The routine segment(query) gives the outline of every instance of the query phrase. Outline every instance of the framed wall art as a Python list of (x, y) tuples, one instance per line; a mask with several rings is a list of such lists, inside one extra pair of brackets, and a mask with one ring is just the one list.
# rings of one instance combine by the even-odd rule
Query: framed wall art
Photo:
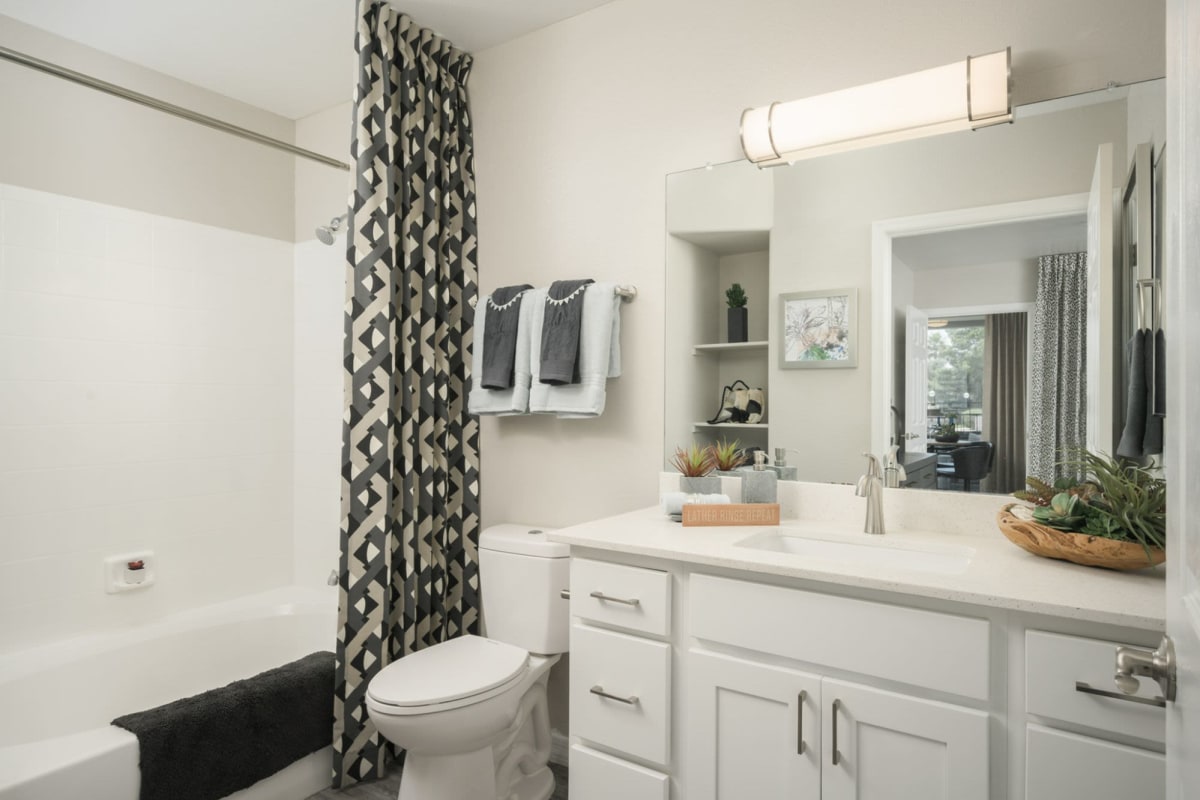
[(779, 358), (781, 368), (853, 368), (857, 366), (858, 355), (857, 326), (857, 288), (781, 294)]

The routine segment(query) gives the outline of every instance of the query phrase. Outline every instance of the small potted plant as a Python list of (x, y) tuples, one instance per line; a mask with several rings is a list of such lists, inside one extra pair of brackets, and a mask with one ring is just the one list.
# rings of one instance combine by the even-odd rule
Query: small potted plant
[(680, 474), (680, 491), (689, 494), (706, 494), (719, 493), (721, 486), (720, 477), (712, 474), (715, 464), (711, 449), (693, 443), (688, 449), (677, 447), (670, 463)]
[(740, 443), (737, 439), (731, 442), (722, 439), (709, 446), (715, 465), (715, 473), (721, 477), (738, 477), (734, 470), (748, 462), (743, 450), (740, 449)]
[(937, 427), (934, 431), (934, 440), (940, 443), (952, 443), (958, 441), (959, 437), (955, 416), (951, 415), (947, 422)]
[(726, 290), (728, 331), (728, 342), (733, 343), (746, 342), (748, 337), (748, 322), (747, 297), (743, 288), (739, 283), (733, 283), (730, 288)]

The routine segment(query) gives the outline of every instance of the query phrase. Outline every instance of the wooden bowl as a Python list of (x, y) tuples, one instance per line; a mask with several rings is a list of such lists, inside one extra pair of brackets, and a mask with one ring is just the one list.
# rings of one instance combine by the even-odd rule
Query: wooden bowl
[(1158, 548), (1150, 548), (1149, 559), (1145, 548), (1140, 544), (1077, 533), (1064, 532), (1027, 520), (1020, 519), (1012, 514), (1011, 509), (1017, 504), (1008, 504), (997, 514), (997, 521), (1001, 531), (1010, 541), (1025, 550), (1039, 556), (1064, 560), (1083, 565), (1119, 570), (1132, 570), (1148, 568), (1163, 563), (1165, 559), (1165, 552)]

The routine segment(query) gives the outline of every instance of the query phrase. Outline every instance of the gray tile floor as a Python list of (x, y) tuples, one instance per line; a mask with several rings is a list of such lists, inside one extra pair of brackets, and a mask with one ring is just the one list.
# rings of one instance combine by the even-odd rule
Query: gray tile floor
[[(400, 770), (396, 769), (387, 778), (371, 783), (357, 784), (344, 790), (327, 789), (312, 796), (306, 800), (394, 800), (398, 796), (400, 781)], [(550, 800), (568, 800), (568, 770), (566, 766), (551, 763), (550, 767), (555, 777), (556, 785), (555, 790)]]

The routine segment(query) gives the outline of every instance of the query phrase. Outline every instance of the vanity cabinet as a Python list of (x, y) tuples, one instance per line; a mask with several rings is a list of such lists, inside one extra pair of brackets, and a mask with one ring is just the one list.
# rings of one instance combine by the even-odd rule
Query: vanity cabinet
[(734, 657), (695, 652), (688, 655), (690, 732), (694, 749), (687, 781), (688, 797), (694, 800), (738, 800), (745, 797), (851, 800), (894, 797), (955, 800), (985, 800), (988, 796), (987, 713)]
[(1165, 708), (1157, 703), (1157, 683), (1143, 678), (1138, 694), (1128, 697), (1113, 689), (1112, 676), (1117, 642), (1032, 630), (1026, 632), (1025, 684), (1026, 688), (1026, 800), (1056, 800), (1065, 796), (1087, 797), (1091, 800), (1126, 800), (1131, 797), (1165, 797), (1165, 763), (1164, 758)]
[(671, 632), (672, 576), (666, 571), (573, 557), (571, 566), (570, 697), (571, 732), (578, 740), (569, 750), (573, 799), (668, 800), (670, 780), (664, 771), (670, 763), (672, 644), (666, 640)]

